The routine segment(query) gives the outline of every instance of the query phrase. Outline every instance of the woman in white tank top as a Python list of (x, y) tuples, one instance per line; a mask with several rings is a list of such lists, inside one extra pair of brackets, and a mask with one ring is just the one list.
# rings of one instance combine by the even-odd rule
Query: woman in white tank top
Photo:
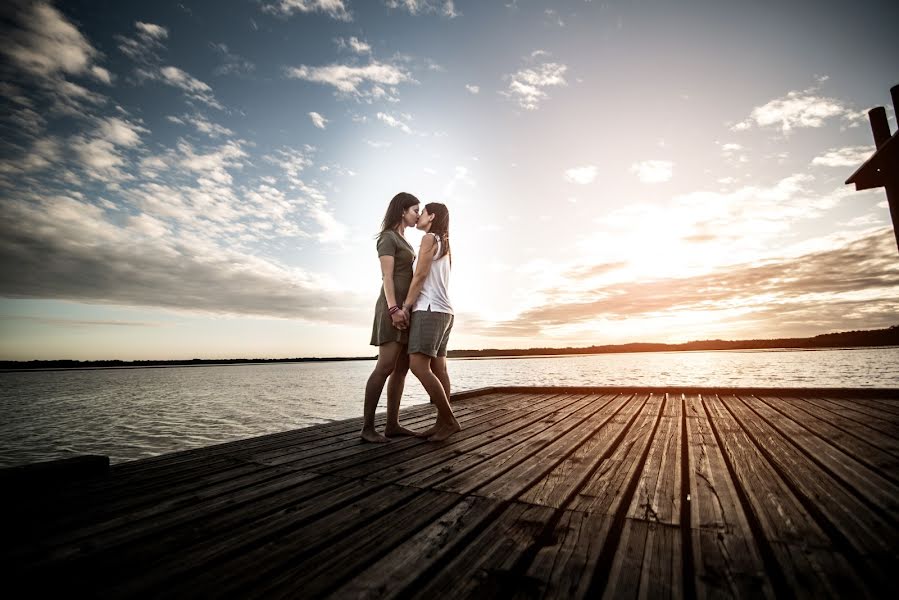
[(413, 373), (421, 382), (439, 413), (434, 427), (422, 434), (432, 441), (442, 441), (461, 429), (449, 403), (450, 391), (450, 381), (447, 369), (447, 346), (454, 319), (453, 311), (449, 296), (449, 279), (451, 267), (451, 253), (449, 237), (449, 214), (445, 205), (438, 203), (425, 204), (416, 227), (426, 233), (422, 240), (411, 284), (402, 308), (411, 319), (408, 344), (409, 366)]

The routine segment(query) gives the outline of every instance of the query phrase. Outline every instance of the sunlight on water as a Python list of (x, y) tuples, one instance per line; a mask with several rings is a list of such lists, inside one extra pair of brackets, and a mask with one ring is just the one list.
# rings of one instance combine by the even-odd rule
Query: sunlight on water
[[(104, 454), (118, 462), (362, 415), (362, 389), (373, 365), (372, 361), (349, 362), (11, 373), (0, 373), (0, 467), (87, 453)], [(609, 386), (858, 387), (899, 387), (899, 348), (808, 351), (748, 351), (625, 354), (509, 359), (450, 360), (450, 369), (454, 391), (502, 385)], [(407, 406), (428, 401), (418, 382), (410, 373), (402, 405)]]

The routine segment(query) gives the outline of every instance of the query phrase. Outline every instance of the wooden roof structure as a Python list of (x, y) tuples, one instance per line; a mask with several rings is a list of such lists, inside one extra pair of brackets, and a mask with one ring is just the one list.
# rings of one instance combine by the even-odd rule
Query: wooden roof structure
[[(846, 184), (854, 184), (857, 191), (883, 187), (886, 193), (890, 213), (898, 249), (899, 247), (899, 131), (891, 135), (885, 107), (874, 107), (868, 113), (876, 148), (875, 153), (867, 160), (846, 180)], [(899, 110), (899, 84), (890, 88), (894, 111)]]

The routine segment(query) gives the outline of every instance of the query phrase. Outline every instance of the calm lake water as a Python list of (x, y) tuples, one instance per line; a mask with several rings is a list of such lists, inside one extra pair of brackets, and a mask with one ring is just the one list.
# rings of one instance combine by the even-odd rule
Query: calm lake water
[[(0, 373), (0, 467), (87, 453), (107, 454), (114, 463), (362, 415), (363, 386), (373, 367), (373, 360), (349, 362)], [(455, 392), (494, 385), (694, 386), (775, 387), (899, 387), (899, 347), (871, 349), (801, 351), (745, 351), (618, 354), (510, 359), (453, 359), (448, 363)], [(408, 375), (403, 407), (428, 401), (417, 380)], [(386, 409), (383, 396), (379, 410)]]

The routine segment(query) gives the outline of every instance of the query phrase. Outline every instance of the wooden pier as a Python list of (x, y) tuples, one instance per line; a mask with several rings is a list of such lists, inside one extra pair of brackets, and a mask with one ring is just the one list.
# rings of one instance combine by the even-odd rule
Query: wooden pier
[[(3, 485), (3, 560), (6, 588), (26, 591), (27, 598), (63, 593), (68, 597), (416, 598), (785, 597), (899, 598), (899, 390), (699, 389), (675, 388), (506, 388), (482, 389), (453, 396), (453, 406), (463, 430), (442, 444), (402, 437), (385, 444), (363, 444), (358, 437), (362, 420), (354, 419), (130, 462), (65, 480), (14, 473)], [(433, 422), (435, 409), (425, 404), (401, 411), (403, 424), (422, 431)]]

